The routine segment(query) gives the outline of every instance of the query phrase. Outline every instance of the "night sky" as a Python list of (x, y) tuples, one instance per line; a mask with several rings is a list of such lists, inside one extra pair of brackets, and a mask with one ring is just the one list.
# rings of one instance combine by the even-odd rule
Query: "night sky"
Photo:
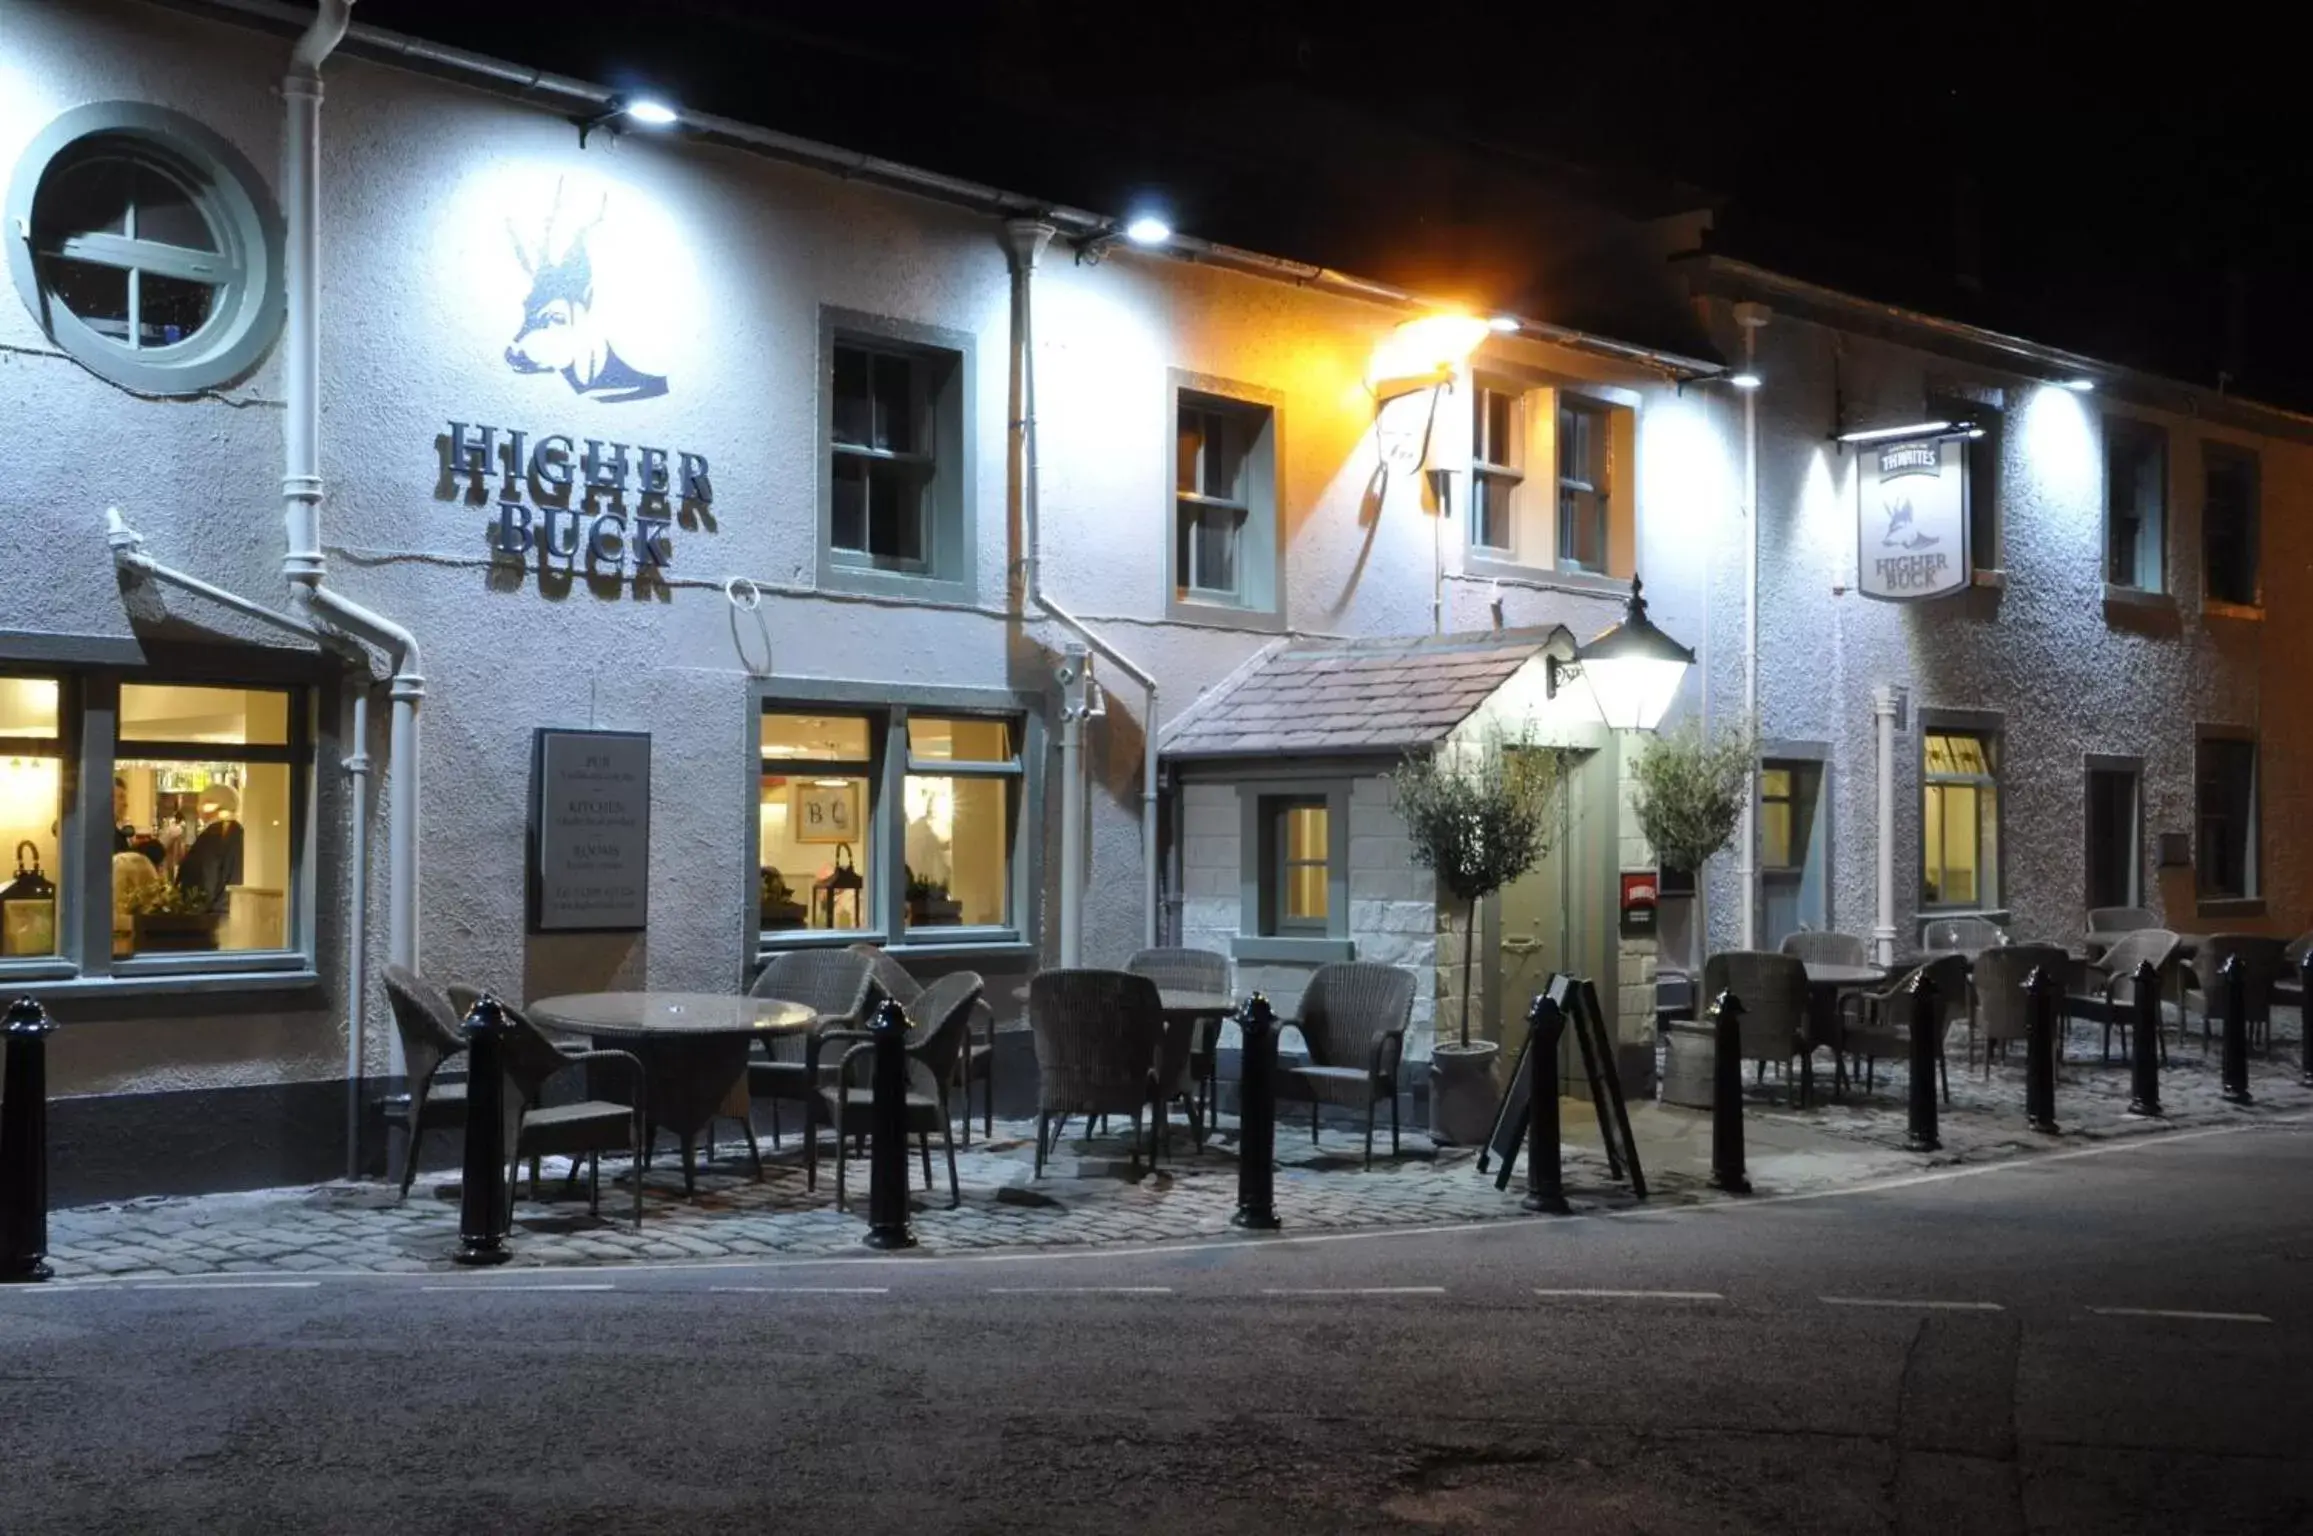
[(1568, 319), (1530, 255), (1566, 227), (1562, 197), (1647, 216), (1705, 204), (1717, 208), (1718, 248), (1858, 292), (1980, 322), (2233, 391), (2313, 410), (2313, 321), (2297, 280), (2313, 261), (2313, 184), (2290, 48), (2214, 6), (2201, 11), (1962, 5), (1888, 15), (1843, 10), (1481, 4), (1438, 0), (1371, 8), (1306, 0), (1109, 7), (1047, 0), (914, 0), (836, 7), (693, 0), (612, 9), (523, 1), (361, 0), (359, 19), (609, 83), (648, 84), (686, 105), (1105, 211), (1160, 198), (1185, 232)]

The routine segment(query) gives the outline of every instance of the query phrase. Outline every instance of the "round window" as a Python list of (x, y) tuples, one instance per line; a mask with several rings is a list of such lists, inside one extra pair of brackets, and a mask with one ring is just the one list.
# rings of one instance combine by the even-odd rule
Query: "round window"
[(145, 392), (183, 396), (216, 387), (247, 373), (270, 345), (281, 322), (282, 234), (257, 173), (240, 153), (213, 132), (175, 113), (135, 103), (102, 103), (69, 110), (41, 133), (19, 164), (9, 195), (10, 259), (19, 292), (41, 327), (59, 347), (108, 380)]

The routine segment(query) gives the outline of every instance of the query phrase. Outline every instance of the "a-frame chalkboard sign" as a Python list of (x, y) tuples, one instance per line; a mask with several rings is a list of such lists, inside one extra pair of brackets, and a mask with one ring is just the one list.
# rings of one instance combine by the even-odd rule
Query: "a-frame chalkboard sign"
[[(1552, 973), (1545, 994), (1559, 1007), (1580, 1051), (1612, 1178), (1628, 1180), (1636, 1199), (1647, 1198), (1644, 1175), (1630, 1125), (1608, 1029), (1592, 982), (1563, 973)], [(1534, 1077), (1531, 1030), (1521, 1045), (1491, 1133), (1477, 1163), (1483, 1173), (1492, 1159), (1500, 1159), (1496, 1188), (1506, 1189), (1529, 1128)]]

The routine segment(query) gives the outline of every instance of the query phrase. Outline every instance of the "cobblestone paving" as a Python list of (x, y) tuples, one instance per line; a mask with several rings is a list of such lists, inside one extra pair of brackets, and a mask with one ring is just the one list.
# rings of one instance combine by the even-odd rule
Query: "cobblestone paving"
[[(2246, 1110), (2220, 1101), (2216, 1060), (2193, 1042), (2174, 1049), (2162, 1083), (2166, 1120), (2128, 1117), (2129, 1076), (2125, 1063), (2097, 1064), (2094, 1035), (2074, 1031), (2059, 1088), (2057, 1139), (2025, 1128), (2021, 1053), (1985, 1078), (1954, 1056), (1941, 1154), (1905, 1154), (1905, 1072), (1883, 1062), (1875, 1092), (1832, 1102), (1826, 1070), (1818, 1104), (1798, 1109), (1778, 1083), (1747, 1088), (1753, 1179), (1762, 1195), (1827, 1188), (1941, 1164), (1995, 1160), (2103, 1138), (2313, 1111), (2313, 1091), (2298, 1085), (2295, 1017), (2276, 1021), (2276, 1053), (2251, 1063), (2257, 1102)], [(405, 1203), (383, 1184), (346, 1184), (185, 1198), (155, 1198), (53, 1213), (50, 1257), (61, 1277), (143, 1279), (248, 1273), (409, 1272), (446, 1269), (458, 1236), (455, 1184), (424, 1177)], [(945, 1171), (934, 1146), (935, 1191), (917, 1191), (916, 1232), (929, 1252), (1146, 1243), (1228, 1236), (1236, 1195), (1235, 1146), (1225, 1131), (1200, 1152), (1177, 1124), (1167, 1160), (1133, 1177), (1123, 1134), (1067, 1142), (1041, 1179), (1033, 1177), (1031, 1126), (999, 1120), (996, 1137), (958, 1152), (962, 1207), (947, 1209)], [(857, 1158), (849, 1165), (851, 1212), (834, 1209), (831, 1160), (823, 1154), (819, 1192), (809, 1192), (793, 1138), (782, 1153), (768, 1150), (761, 1181), (725, 1141), (687, 1200), (673, 1159), (663, 1156), (645, 1175), (645, 1219), (638, 1232), (624, 1218), (630, 1196), (606, 1165), (602, 1219), (590, 1218), (582, 1194), (567, 1196), (550, 1161), (543, 1201), (522, 1181), (511, 1245), (518, 1265), (544, 1266), (848, 1256), (861, 1252), (868, 1166)], [(1358, 1138), (1328, 1128), (1316, 1149), (1289, 1119), (1279, 1132), (1276, 1203), (1288, 1231), (1301, 1233), (1519, 1217), (1524, 1174), (1499, 1192), (1468, 1149), (1440, 1150), (1409, 1131), (1402, 1156), (1361, 1169)], [(1633, 1111), (1655, 1205), (1708, 1199), (1708, 1116), (1644, 1104)], [(1627, 1206), (1628, 1190), (1610, 1180), (1584, 1106), (1568, 1105), (1565, 1178), (1577, 1209)]]

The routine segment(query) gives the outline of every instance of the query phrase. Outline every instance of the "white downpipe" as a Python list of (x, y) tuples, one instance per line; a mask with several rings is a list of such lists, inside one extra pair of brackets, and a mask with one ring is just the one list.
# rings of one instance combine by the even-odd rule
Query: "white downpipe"
[(352, 691), (351, 749), (341, 762), (347, 776), (350, 807), (348, 862), (350, 886), (346, 973), (346, 1054), (347, 1180), (359, 1178), (359, 1141), (364, 1038), (360, 1023), (364, 1017), (366, 993), (367, 855), (368, 780), (371, 763), (367, 754), (369, 691), (365, 686)]
[(1873, 703), (1877, 740), (1876, 912), (1873, 939), (1876, 962), (1885, 967), (1893, 964), (1895, 953), (1895, 726), (1899, 705), (1898, 690), (1885, 684), (1874, 689)]
[[(1759, 553), (1759, 470), (1757, 389), (1743, 390), (1745, 541), (1744, 729), (1756, 731), (1758, 725)], [(1740, 827), (1740, 949), (1757, 949), (1759, 892), (1756, 814), (1758, 795), (1758, 753), (1755, 745), (1748, 758)], [(1739, 308), (1736, 316), (1743, 329), (1745, 370), (1755, 372), (1758, 331), (1766, 322), (1767, 312), (1762, 306), (1746, 305)]]
[(1023, 587), (1027, 605), (1052, 617), (1081, 642), (1059, 674), (1064, 688), (1076, 690), (1065, 707), (1062, 729), (1061, 950), (1063, 966), (1080, 964), (1085, 799), (1081, 748), (1089, 649), (1119, 669), (1144, 690), (1146, 698), (1142, 784), (1144, 947), (1159, 943), (1158, 860), (1158, 742), (1160, 692), (1157, 680), (1044, 592), (1041, 581), (1038, 432), (1036, 426), (1033, 309), (1033, 278), (1038, 259), (1056, 231), (1052, 223), (1015, 218), (1004, 225), (1011, 270), (1015, 392), (1010, 466), (1021, 508)]
[(388, 955), (391, 962), (415, 969), (418, 955), (418, 729), (425, 686), (417, 641), (407, 629), (325, 586), (319, 514), (325, 487), (320, 473), (319, 212), (321, 66), (345, 34), (353, 0), (322, 0), (314, 20), (296, 43), (282, 86), (286, 117), (282, 190), (286, 230), (286, 318), (284, 347), (287, 405), (284, 438), (284, 572), (294, 612), (385, 651), (393, 660), (388, 768)]

